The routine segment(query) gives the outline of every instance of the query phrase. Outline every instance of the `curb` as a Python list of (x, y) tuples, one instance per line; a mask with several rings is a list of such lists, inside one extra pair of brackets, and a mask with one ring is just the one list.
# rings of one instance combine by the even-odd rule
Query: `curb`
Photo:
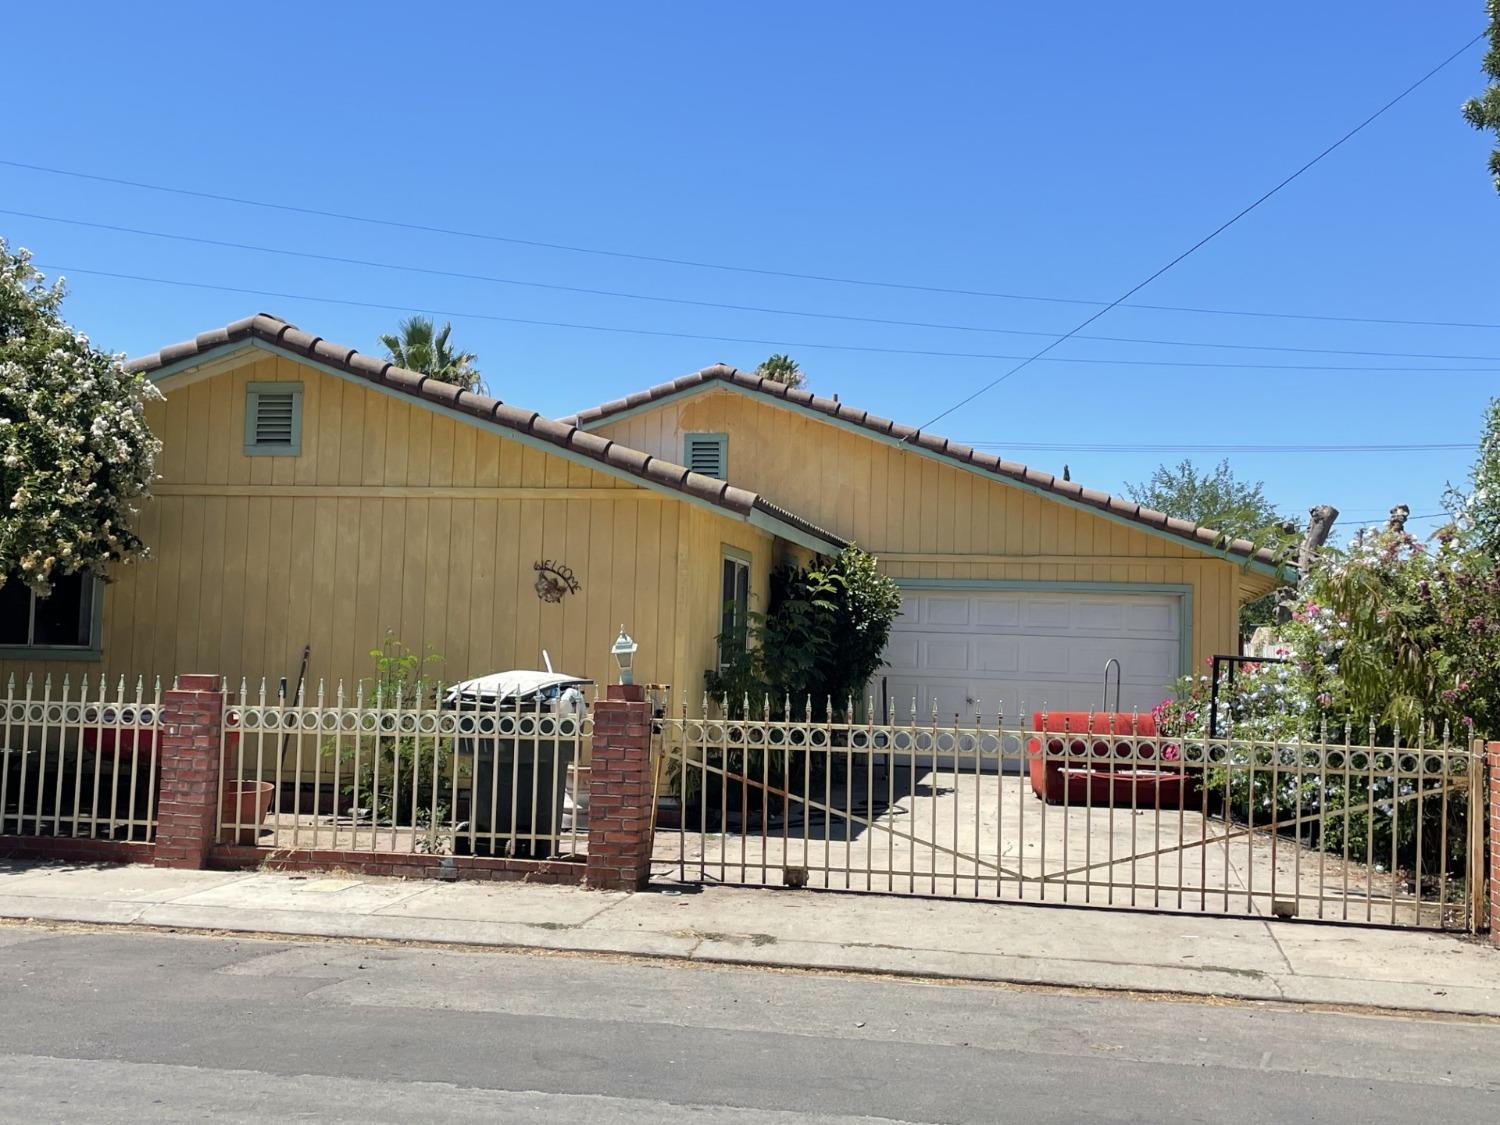
[(1371, 1002), (1366, 981), (1206, 969), (1181, 969), (996, 955), (782, 941), (760, 944), (754, 935), (704, 935), (642, 931), (622, 940), (620, 933), (544, 925), (466, 920), (357, 915), (333, 919), (325, 912), (195, 906), (147, 902), (52, 900), (0, 896), (0, 924), (60, 924), (145, 932), (213, 935), (234, 934), (262, 939), (388, 942), (458, 950), (601, 956), (699, 966), (886, 977), (942, 985), (979, 985), (1206, 1003), (1229, 1002), (1392, 1015), (1455, 1018), (1500, 1024), (1500, 1007), (1486, 990), (1451, 988), (1440, 990), (1409, 982), (1379, 982), (1383, 1001)]

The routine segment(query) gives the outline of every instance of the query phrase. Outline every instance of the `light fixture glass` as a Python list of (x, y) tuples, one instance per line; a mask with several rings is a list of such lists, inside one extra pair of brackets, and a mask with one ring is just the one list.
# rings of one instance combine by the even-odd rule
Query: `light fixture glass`
[(628, 635), (622, 623), (619, 635), (611, 648), (611, 652), (619, 669), (620, 682), (623, 686), (633, 684), (633, 663), (634, 655), (640, 646)]

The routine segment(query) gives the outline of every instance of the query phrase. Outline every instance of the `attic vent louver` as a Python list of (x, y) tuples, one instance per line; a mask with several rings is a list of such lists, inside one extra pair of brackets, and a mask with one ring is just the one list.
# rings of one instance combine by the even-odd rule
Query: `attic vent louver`
[(685, 464), (691, 471), (722, 480), (727, 480), (727, 434), (690, 433), (685, 436)]
[(246, 406), (246, 455), (297, 455), (300, 451), (302, 409), (302, 385), (294, 383), (261, 383), (249, 385)]

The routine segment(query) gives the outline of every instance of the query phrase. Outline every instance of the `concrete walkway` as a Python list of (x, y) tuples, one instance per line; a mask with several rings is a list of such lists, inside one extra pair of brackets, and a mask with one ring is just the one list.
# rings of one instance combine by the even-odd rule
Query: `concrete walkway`
[(1500, 948), (1441, 934), (1261, 920), (1159, 915), (1112, 910), (930, 900), (820, 892), (710, 888), (615, 894), (539, 885), (420, 882), (330, 875), (174, 871), (141, 866), (98, 866), (0, 861), (0, 918), (526, 948), (677, 958), (697, 962), (911, 975), (1055, 986), (1135, 990), (1285, 1002), (1367, 1006), (1500, 1017)]

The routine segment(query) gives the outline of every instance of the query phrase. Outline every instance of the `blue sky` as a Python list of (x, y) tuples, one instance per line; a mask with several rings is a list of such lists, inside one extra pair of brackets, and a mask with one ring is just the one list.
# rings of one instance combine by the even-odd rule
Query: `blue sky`
[[(181, 4), (12, 7), (6, 15), (13, 81), (23, 84), (25, 112), (9, 114), (0, 158), (136, 181), (540, 242), (781, 271), (1010, 294), (1112, 300), (1346, 131), (1482, 28), (1482, 3), (1199, 3), (609, 5)], [(136, 355), (261, 309), (366, 350), (407, 309), (440, 311), (502, 398), (558, 415), (720, 361), (752, 367), (774, 349), (793, 352), (820, 391), (917, 425), (1004, 371), (1009, 361), (903, 352), (1026, 353), (1058, 334), (1082, 320), (1091, 306), (798, 280), (380, 227), (0, 166), (0, 210), (388, 263), (383, 269), (184, 242), (0, 213), (0, 233), (70, 279), (69, 316), (102, 345)], [(933, 428), (1111, 491), (1175, 454), (1083, 451), (1077, 446), (1468, 443), (1500, 378), (1500, 330), (1217, 315), (1117, 308), (1089, 333), (1214, 347), (1076, 339)], [(1457, 107), (1482, 85), (1478, 45), (1358, 137), (1135, 299), (1152, 305), (1500, 325), (1500, 202), (1485, 174), (1486, 139), (1463, 124)], [(1376, 518), (1397, 501), (1434, 513), (1445, 481), (1464, 477), (1468, 451), (1232, 456), (1288, 512), (1331, 501), (1352, 521)], [(833, 315), (969, 326), (963, 331), (723, 309), (536, 288), (535, 283)], [(1474, 361), (1245, 350), (1244, 345), (1483, 357)], [(268, 296), (101, 277), (85, 269), (285, 294)], [(1166, 363), (1337, 366), (1345, 371), (1172, 366)], [(435, 276), (415, 268), (496, 276), (531, 286)], [(632, 333), (505, 322), (504, 318), (636, 330)], [(1381, 367), (1480, 369), (1478, 373), (1372, 370)], [(1073, 448), (1018, 452), (1017, 441)]]

